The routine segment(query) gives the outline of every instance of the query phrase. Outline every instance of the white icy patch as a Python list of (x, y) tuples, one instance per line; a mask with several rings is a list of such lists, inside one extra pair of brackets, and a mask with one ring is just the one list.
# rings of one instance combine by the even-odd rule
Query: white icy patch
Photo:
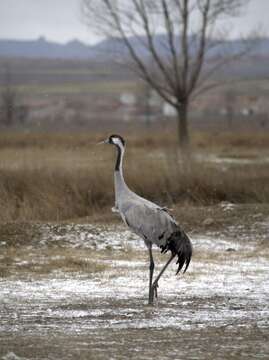
[(237, 206), (234, 204), (229, 202), (223, 201), (225, 202), (221, 202), (220, 205), (223, 209), (224, 211), (228, 211), (235, 210), (233, 209)]
[(242, 158), (226, 157), (222, 157), (212, 154), (197, 154), (199, 153), (195, 154), (195, 160), (202, 162), (209, 162), (217, 164), (234, 165), (238, 165), (265, 164), (269, 163), (269, 157), (265, 156), (258, 157), (252, 158)]
[[(115, 328), (172, 328), (187, 329), (211, 326), (224, 326), (238, 322), (255, 323), (262, 327), (268, 326), (269, 318), (269, 268), (268, 257), (263, 256), (254, 242), (248, 243), (238, 242), (223, 238), (219, 239), (207, 236), (195, 236), (192, 240), (194, 248), (194, 255), (187, 273), (175, 277), (176, 265), (172, 263), (159, 282), (158, 293), (159, 297), (155, 308), (145, 307), (148, 295), (148, 262), (145, 254), (145, 261), (132, 257), (128, 260), (120, 259), (121, 255), (118, 251), (118, 259), (100, 259), (100, 263), (109, 263), (110, 267), (104, 272), (94, 274), (72, 275), (67, 273), (55, 274), (36, 280), (23, 280), (4, 278), (0, 279), (0, 315), (1, 319), (0, 331), (23, 332), (27, 327), (36, 331), (36, 321), (38, 321), (38, 329), (56, 328), (60, 331), (81, 333), (90, 329)], [(51, 234), (42, 237), (43, 244), (53, 241), (60, 241), (62, 246), (76, 246), (91, 247), (94, 241), (96, 251), (109, 245), (115, 250), (129, 249), (130, 246), (147, 252), (144, 242), (121, 227), (106, 229), (75, 225), (57, 234), (55, 239), (51, 239)], [(159, 272), (168, 257), (164, 255), (156, 257), (155, 275)], [(226, 252), (232, 248), (236, 252)], [(208, 253), (208, 259), (203, 257)]]
[[(187, 274), (175, 277), (175, 264), (170, 268), (159, 282), (159, 302), (161, 307), (156, 306), (149, 317), (145, 311), (144, 306), (147, 300), (148, 270), (142, 262), (132, 261), (113, 261), (113, 266), (111, 270), (93, 279), (78, 278), (54, 278), (35, 281), (16, 281), (2, 280), (0, 284), (0, 298), (4, 308), (11, 307), (18, 310), (18, 319), (25, 316), (29, 319), (41, 316), (47, 318), (52, 322), (59, 318), (66, 322), (72, 319), (79, 322), (81, 329), (105, 327), (119, 328), (168, 327), (183, 328), (218, 326), (239, 320), (256, 321), (261, 326), (265, 326), (269, 319), (269, 263), (264, 259), (260, 258), (248, 260), (235, 260), (229, 259), (216, 263), (195, 261), (195, 257)], [(115, 301), (129, 303), (129, 307), (110, 307)], [(191, 305), (199, 299), (205, 299), (203, 304), (190, 310)], [(3, 327), (10, 321), (10, 316), (5, 319), (5, 314), (1, 314)], [(84, 304), (84, 309), (76, 309), (76, 304)], [(61, 307), (65, 304), (69, 307), (65, 309), (52, 309), (56, 307)], [(136, 307), (132, 307), (135, 301)]]
[(17, 355), (13, 352), (8, 352), (8, 353), (0, 358), (3, 360), (27, 360), (26, 358), (22, 357), (21, 357)]
[(242, 250), (243, 251), (249, 251), (254, 250), (255, 247), (253, 243), (241, 243), (226, 239), (225, 240), (221, 238), (214, 238), (207, 236), (194, 236), (191, 238), (195, 251), (204, 250), (209, 250), (212, 252), (222, 252), (231, 249), (238, 251)]
[(94, 226), (90, 224), (76, 224), (72, 225), (58, 225), (55, 227), (52, 225), (41, 225), (39, 230), (41, 233), (41, 239), (38, 239), (40, 245), (49, 245), (55, 243), (65, 246), (77, 248), (87, 248), (99, 250), (113, 249), (118, 250), (123, 250), (130, 247), (133, 248), (139, 248), (143, 247), (144, 242), (138, 237), (124, 227), (119, 225), (111, 227)]

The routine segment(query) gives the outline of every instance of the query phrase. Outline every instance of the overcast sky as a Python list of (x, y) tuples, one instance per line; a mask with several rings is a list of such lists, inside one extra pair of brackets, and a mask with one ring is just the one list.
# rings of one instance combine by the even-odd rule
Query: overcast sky
[[(97, 41), (96, 36), (81, 22), (80, 7), (80, 0), (0, 0), (0, 38), (17, 39), (35, 39), (40, 36), (44, 36), (49, 40), (60, 42), (66, 42), (75, 38), (87, 43), (93, 43)], [(252, 0), (246, 9), (244, 15), (232, 25), (234, 37), (249, 31), (257, 25), (261, 25), (266, 35), (269, 35), (269, 0)]]

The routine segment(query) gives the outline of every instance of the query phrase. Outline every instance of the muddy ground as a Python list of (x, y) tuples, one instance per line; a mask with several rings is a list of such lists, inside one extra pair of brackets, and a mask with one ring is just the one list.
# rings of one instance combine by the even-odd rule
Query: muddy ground
[[(175, 277), (176, 265), (172, 264), (159, 283), (158, 298), (154, 307), (147, 306), (148, 279), (148, 256), (144, 243), (118, 222), (109, 225), (99, 224), (86, 224), (85, 218), (80, 224), (1, 224), (0, 236), (0, 360), (31, 359), (269, 359), (269, 205), (237, 205), (223, 203), (212, 207), (175, 210), (177, 218), (181, 219), (193, 242), (194, 254), (188, 273)], [(158, 271), (168, 255), (160, 255), (157, 248), (154, 254)]]

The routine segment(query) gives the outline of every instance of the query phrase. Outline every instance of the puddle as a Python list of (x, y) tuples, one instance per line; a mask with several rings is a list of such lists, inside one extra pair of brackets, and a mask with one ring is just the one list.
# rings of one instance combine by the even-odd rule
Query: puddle
[[(42, 225), (39, 230), (40, 238), (34, 239), (31, 250), (36, 254), (41, 253), (50, 246), (73, 252), (81, 251), (96, 257), (94, 261), (109, 266), (103, 270), (89, 275), (86, 270), (69, 272), (59, 271), (36, 276), (32, 272), (23, 277), (14, 275), (0, 278), (0, 359), (8, 360), (31, 359), (206, 359), (248, 359), (255, 358), (266, 359), (269, 355), (269, 263), (268, 248), (259, 246), (251, 237), (240, 242), (222, 236), (217, 238), (212, 235), (197, 235), (192, 239), (195, 250), (193, 260), (186, 274), (175, 277), (176, 265), (172, 264), (159, 283), (158, 298), (154, 307), (147, 306), (148, 266), (147, 251), (142, 241), (121, 226), (97, 227), (90, 225)], [(165, 255), (160, 256), (157, 250), (154, 255), (156, 260), (157, 272), (165, 261)]]

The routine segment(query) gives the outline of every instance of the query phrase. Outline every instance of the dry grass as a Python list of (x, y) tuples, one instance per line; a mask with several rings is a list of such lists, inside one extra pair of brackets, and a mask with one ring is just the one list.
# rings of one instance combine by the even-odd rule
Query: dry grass
[(228, 151), (232, 149), (239, 151), (241, 149), (245, 150), (269, 149), (269, 134), (265, 131), (263, 132), (250, 133), (248, 132), (243, 133), (233, 132), (217, 132), (209, 133), (211, 132), (195, 133), (193, 142), (195, 146), (209, 148), (220, 148), (224, 151)]
[(2, 256), (0, 266), (0, 277), (5, 277), (19, 273), (21, 276), (29, 274), (42, 275), (50, 274), (57, 271), (78, 273), (90, 275), (106, 271), (110, 264), (99, 263), (97, 257), (97, 253), (89, 250), (68, 249), (64, 248), (48, 248), (40, 249), (25, 247), (8, 247), (3, 249), (2, 250)]
[[(5, 134), (0, 137), (0, 203), (1, 221), (54, 221), (89, 216), (93, 216), (97, 213), (104, 213), (114, 202), (113, 184), (113, 174), (114, 152), (111, 147), (96, 147), (95, 143), (106, 135), (96, 134), (58, 134), (54, 135), (44, 134)], [(126, 172), (126, 179), (132, 188), (143, 196), (171, 206), (176, 203), (188, 203), (204, 205), (216, 203), (220, 201), (241, 202), (269, 202), (269, 164), (252, 164), (241, 166), (232, 166), (223, 171), (220, 166), (204, 162), (189, 161), (188, 166), (182, 166), (175, 154), (176, 136), (155, 132), (152, 136), (146, 135), (136, 136), (132, 133), (128, 138), (128, 148), (125, 168)], [(210, 152), (242, 154), (261, 156), (262, 151), (265, 155), (269, 145), (269, 136), (265, 134), (223, 135), (210, 135), (195, 134), (193, 146), (196, 152), (205, 153)]]
[[(51, 133), (41, 132), (37, 133), (11, 132), (5, 132), (0, 135), (0, 149), (20, 149), (33, 148), (45, 149), (50, 148), (79, 149), (83, 148), (91, 149), (94, 144), (102, 139), (110, 133), (91, 132), (87, 133), (83, 132), (69, 133)], [(260, 132), (246, 132), (242, 133), (236, 132), (209, 132), (192, 132), (192, 146), (195, 148), (203, 148), (210, 149), (220, 148), (227, 150), (234, 148), (238, 149), (243, 148), (244, 150), (253, 149), (269, 149), (269, 135), (266, 131)], [(128, 137), (128, 144), (134, 148), (148, 148), (152, 149), (161, 147), (166, 148), (174, 147), (177, 143), (177, 135), (175, 130), (168, 127), (161, 129), (156, 127), (156, 129), (152, 128), (150, 130), (134, 127), (127, 132), (125, 130), (121, 135)]]

